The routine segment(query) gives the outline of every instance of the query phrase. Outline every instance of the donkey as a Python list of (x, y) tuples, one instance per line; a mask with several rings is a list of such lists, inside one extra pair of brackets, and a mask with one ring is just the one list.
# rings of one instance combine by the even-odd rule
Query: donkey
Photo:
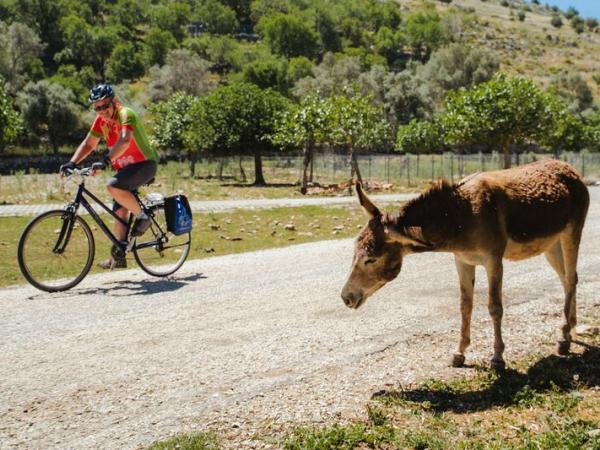
[(490, 363), (493, 369), (502, 369), (506, 366), (503, 358), (504, 344), (501, 332), (503, 259), (520, 260), (543, 253), (559, 277), (564, 289), (564, 320), (558, 345), (558, 354), (568, 355), (571, 341), (570, 331), (576, 326), (576, 295), (578, 250), (589, 203), (589, 192), (577, 172), (569, 164), (556, 160), (545, 160), (510, 169), (474, 174), (453, 185), (443, 181), (433, 184), (430, 189), (402, 206), (398, 212), (382, 214), (364, 193), (359, 183), (355, 187), (360, 204), (370, 219), (357, 238), (350, 275), (340, 294), (347, 307), (358, 309), (367, 298), (399, 274), (404, 256), (413, 253), (436, 251), (453, 253), (460, 283), (461, 336), (457, 350), (452, 359), (451, 365), (458, 368), (465, 363), (465, 351), (470, 344), (470, 328), (476, 265), (484, 266), (488, 280), (488, 308), (494, 326), (494, 353)]

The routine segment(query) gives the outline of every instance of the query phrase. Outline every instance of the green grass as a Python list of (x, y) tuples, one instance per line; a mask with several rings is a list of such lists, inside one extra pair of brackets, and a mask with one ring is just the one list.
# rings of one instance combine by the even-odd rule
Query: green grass
[(201, 432), (202, 433), (188, 434), (179, 434), (169, 439), (152, 444), (149, 448), (149, 450), (218, 450), (220, 446), (217, 439), (213, 434)]
[(581, 340), (580, 352), (563, 359), (553, 355), (532, 357), (525, 361), (510, 362), (513, 369), (497, 372), (478, 366), (474, 375), (447, 380), (431, 379), (415, 387), (376, 394), (367, 408), (367, 421), (347, 424), (335, 424), (322, 427), (300, 427), (290, 432), (282, 441), (285, 449), (310, 449), (314, 450), (366, 448), (399, 449), (587, 449), (600, 449), (600, 349), (597, 345), (597, 336)]
[[(314, 206), (291, 208), (284, 208), (216, 213), (195, 213), (192, 237), (192, 245), (189, 259), (203, 258), (316, 241), (351, 237), (358, 234), (358, 228), (366, 222), (365, 217), (356, 205), (326, 208)], [(26, 282), (19, 271), (16, 254), (19, 236), (32, 217), (0, 217), (0, 251), (3, 257), (3, 269), (0, 273), (0, 287)], [(95, 235), (96, 251), (95, 264), (109, 255), (110, 244), (108, 240), (87, 214), (84, 218)], [(136, 265), (134, 258), (129, 256), (128, 263), (130, 268)], [(102, 271), (94, 265), (91, 273)], [(102, 215), (104, 220), (108, 220), (109, 215)]]

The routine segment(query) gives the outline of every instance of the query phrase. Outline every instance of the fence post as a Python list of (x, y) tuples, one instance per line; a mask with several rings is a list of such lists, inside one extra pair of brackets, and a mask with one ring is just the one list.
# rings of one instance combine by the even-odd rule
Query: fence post
[(434, 160), (435, 154), (432, 154), (431, 157), (431, 180), (433, 183), (434, 179), (434, 172), (435, 158)]
[(386, 181), (389, 185), (389, 171), (390, 165), (389, 154), (386, 154), (386, 162), (385, 167), (386, 177)]
[(411, 184), (410, 181), (410, 159), (408, 153), (406, 156), (406, 169), (407, 181), (407, 185), (409, 188)]

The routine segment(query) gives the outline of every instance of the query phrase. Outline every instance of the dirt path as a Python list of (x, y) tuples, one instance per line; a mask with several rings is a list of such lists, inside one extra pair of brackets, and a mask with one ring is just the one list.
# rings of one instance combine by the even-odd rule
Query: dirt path
[[(227, 448), (268, 448), (272, 445), (254, 434), (276, 436), (292, 423), (337, 421), (366, 416), (365, 404), (377, 390), (419, 382), (424, 379), (468, 372), (446, 366), (459, 338), (458, 288), (451, 254), (428, 254), (408, 256), (400, 277), (377, 294), (358, 312), (345, 308), (339, 296), (350, 263), (352, 244), (350, 240), (317, 243), (190, 262), (173, 278), (166, 280), (149, 279), (139, 270), (92, 276), (68, 293), (48, 295), (27, 286), (1, 290), (0, 343), (0, 448), (137, 448), (180, 431), (216, 430)], [(562, 300), (560, 284), (542, 256), (522, 263), (507, 263), (505, 270), (505, 355), (508, 361), (554, 340), (561, 318)], [(594, 189), (579, 268), (579, 312), (600, 308), (600, 194)], [(486, 308), (484, 273), (478, 269), (472, 345), (467, 361), (488, 359), (492, 348), (491, 325)]]

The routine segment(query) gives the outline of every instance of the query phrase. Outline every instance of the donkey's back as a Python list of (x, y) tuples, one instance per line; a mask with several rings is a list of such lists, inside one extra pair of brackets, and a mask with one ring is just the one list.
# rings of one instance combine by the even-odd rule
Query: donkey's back
[[(558, 239), (560, 234), (569, 227), (581, 230), (585, 219), (589, 203), (589, 194), (585, 185), (576, 171), (567, 163), (556, 160), (546, 160), (511, 169), (484, 173), (470, 177), (459, 184), (459, 189), (472, 205), (472, 211), (483, 223), (476, 224), (475, 228), (483, 227), (482, 234), (487, 239), (492, 238), (497, 243), (506, 243), (505, 259), (521, 259), (533, 256), (544, 251)], [(489, 231), (493, 231), (491, 237)]]

